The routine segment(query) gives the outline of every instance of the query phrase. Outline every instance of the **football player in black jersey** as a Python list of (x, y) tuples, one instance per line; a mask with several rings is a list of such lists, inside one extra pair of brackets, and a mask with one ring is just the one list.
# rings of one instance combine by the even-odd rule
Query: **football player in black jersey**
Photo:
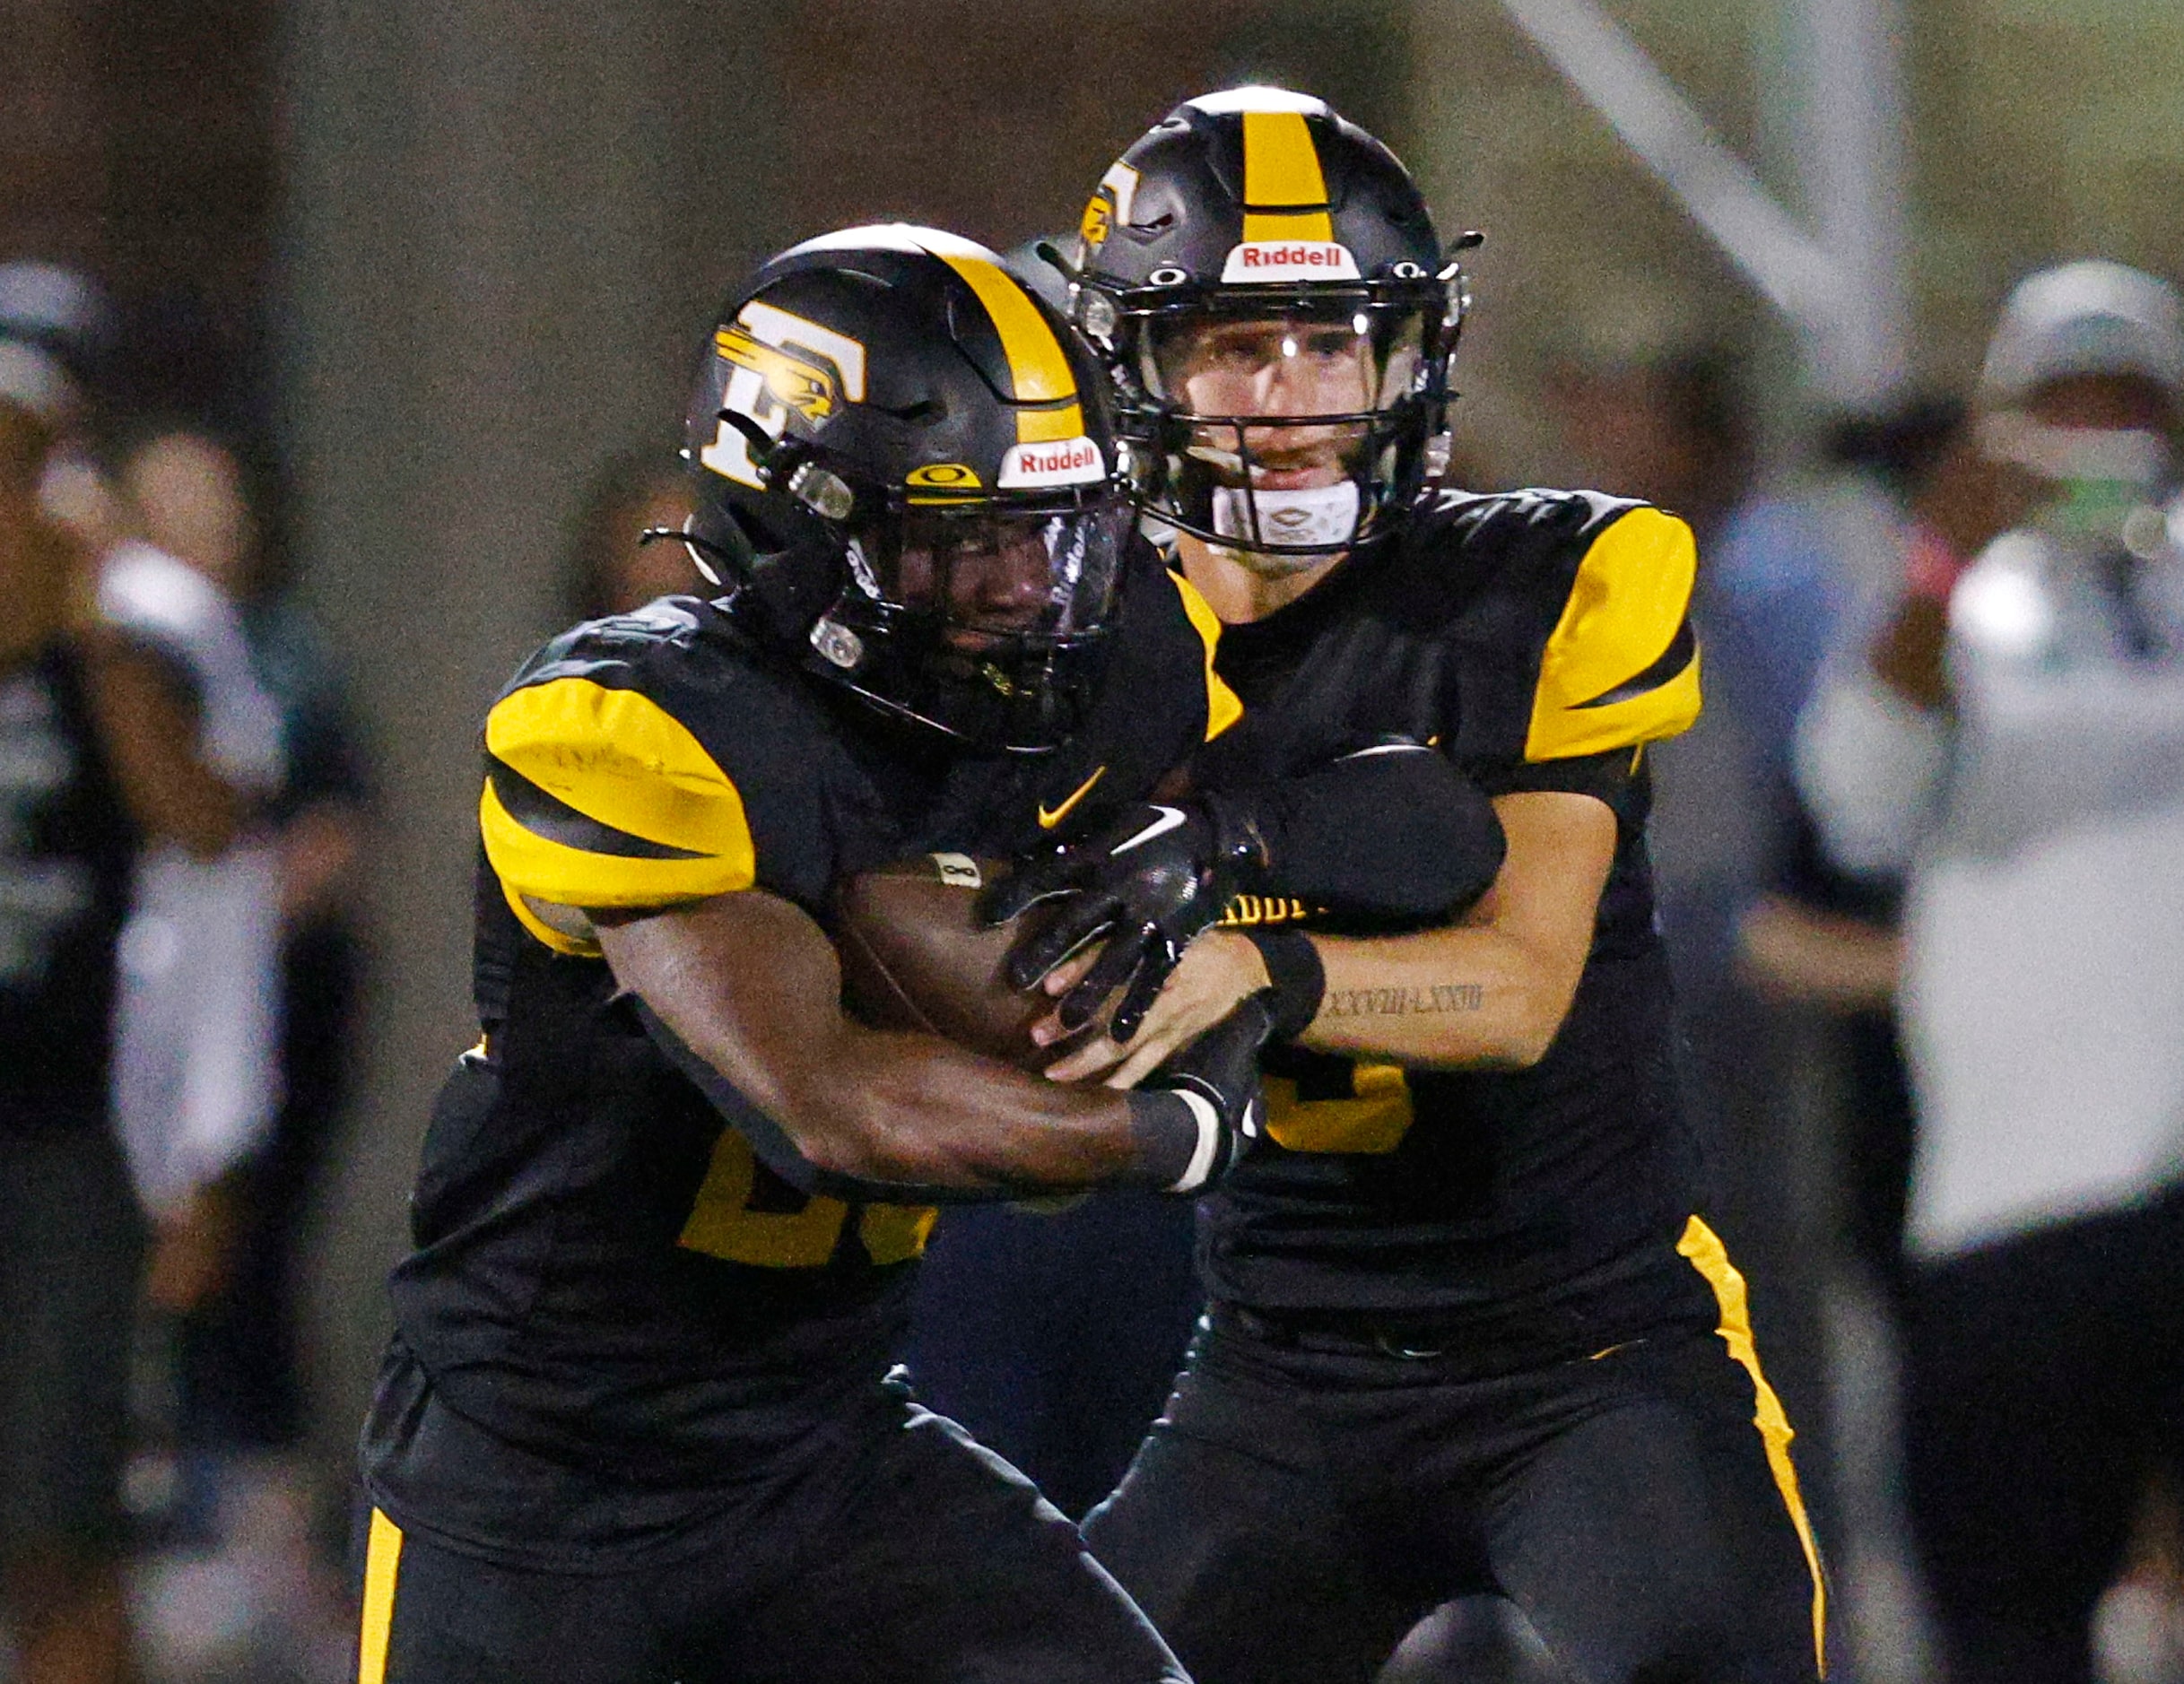
[[(1391, 928), (1301, 898), (1245, 898), (1188, 951), (1133, 1040), (1102, 1040), (1048, 1072), (1130, 1082), (1240, 1000), (1272, 988), (1278, 1029), (1265, 1058), (1271, 1135), (1202, 1206), (1201, 1267), (1214, 1307), (1168, 1411), (1086, 1536), (1203, 1684), (1368, 1680), (1413, 1621), (1441, 1600), (1482, 1589), (1510, 1596), (1579, 1680), (1812, 1679), (1823, 1667), (1821, 1569), (1788, 1454), (1789, 1428), (1754, 1354), (1743, 1281), (1701, 1216), (1671, 1071), (1669, 986), (1648, 881), (1646, 744), (1684, 730), (1700, 708), (1698, 657), (1685, 614), (1695, 560), (1688, 528), (1659, 509), (1588, 492), (1464, 495), (1434, 487), (1465, 281), (1410, 178), (1386, 148), (1311, 98), (1246, 88), (1181, 106), (1109, 169), (1083, 219), (1072, 308), (1119, 383), (1146, 515), (1174, 531), (1177, 565), (1226, 622), (1214, 668), (1245, 702), (1243, 721), (1195, 757), (1195, 786), (1214, 795), (1383, 741), (1431, 742), (1493, 799), (1508, 849), (1492, 889), (1462, 917)], [(992, 909), (1060, 888), (1078, 894), (1073, 936), (1148, 887), (1109, 836), (1030, 866)], [(1048, 976), (1063, 1006), (1043, 1034), (1081, 1019), (1106, 981), (1077, 962)], [(1028, 972), (1057, 958), (1038, 942), (1017, 954)]]
[[(842, 1013), (829, 890), (845, 874), (916, 852), (995, 855), (1126, 812), (1139, 830), (1200, 836), (1203, 816), (1136, 806), (1240, 709), (1210, 665), (1214, 617), (1133, 535), (1095, 364), (1071, 330), (971, 241), (895, 225), (823, 237), (773, 259), (718, 324), (690, 419), (698, 508), (682, 538), (731, 590), (719, 602), (674, 597), (565, 633), (523, 665), (487, 716), (475, 967), (483, 1037), (442, 1089), (413, 1205), (413, 1251), (392, 1279), (396, 1326), (364, 1437), (363, 1684), (1013, 1679), (1144, 1681), (1180, 1676), (1170, 1654), (1036, 1492), (887, 1378), (912, 1271), (940, 1200), (1128, 1181), (1188, 1194), (1220, 1174), (1251, 1126), (1264, 1004), (1249, 1004), (1136, 1094), (1063, 1087), (924, 1037), (864, 1029)], [(1206, 867), (1218, 884), (1281, 883), (1348, 904), (1451, 906), (1476, 890), (1439, 864), (1361, 883), (1352, 863), (1283, 827), (1292, 807), (1373, 792), (1420, 814), (1420, 839), (1447, 854), (1431, 810), (1464, 811), (1461, 780), (1414, 754), (1384, 767), (1355, 759), (1225, 809), (1253, 846)]]

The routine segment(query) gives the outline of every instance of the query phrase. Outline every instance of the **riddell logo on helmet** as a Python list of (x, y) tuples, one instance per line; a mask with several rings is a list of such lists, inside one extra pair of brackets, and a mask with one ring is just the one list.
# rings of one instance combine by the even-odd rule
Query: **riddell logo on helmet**
[(1290, 282), (1299, 280), (1347, 281), (1362, 278), (1353, 253), (1336, 242), (1306, 240), (1248, 241), (1232, 247), (1227, 257), (1222, 279), (1224, 284)]
[(1081, 437), (1048, 444), (1020, 444), (1012, 447), (1005, 456), (997, 482), (998, 490), (1072, 485), (1094, 482), (1105, 477), (1106, 468), (1103, 452), (1094, 440)]

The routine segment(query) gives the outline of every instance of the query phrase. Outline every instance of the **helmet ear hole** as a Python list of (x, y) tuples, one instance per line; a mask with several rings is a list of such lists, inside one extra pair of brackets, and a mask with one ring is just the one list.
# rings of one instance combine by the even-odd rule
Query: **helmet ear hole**
[(742, 549), (751, 562), (787, 549), (790, 540), (774, 528), (754, 509), (747, 506), (734, 508), (723, 518), (711, 521), (704, 535), (719, 545)]

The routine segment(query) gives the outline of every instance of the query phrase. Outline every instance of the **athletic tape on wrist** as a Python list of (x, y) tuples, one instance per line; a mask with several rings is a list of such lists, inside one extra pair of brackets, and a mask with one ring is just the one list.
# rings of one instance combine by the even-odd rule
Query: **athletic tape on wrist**
[(1166, 1191), (1175, 1194), (1196, 1192), (1209, 1178), (1220, 1152), (1223, 1133), (1220, 1115), (1214, 1105), (1202, 1094), (1181, 1089), (1170, 1089), (1190, 1108), (1198, 1126), (1198, 1141), (1185, 1171)]

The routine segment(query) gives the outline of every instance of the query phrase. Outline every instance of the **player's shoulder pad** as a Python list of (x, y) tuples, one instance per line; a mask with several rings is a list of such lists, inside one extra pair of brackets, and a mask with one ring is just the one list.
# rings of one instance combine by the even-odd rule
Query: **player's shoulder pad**
[(1506, 738), (1526, 761), (1597, 754), (1678, 734), (1695, 720), (1701, 705), (1699, 651), (1688, 616), (1697, 560), (1691, 529), (1679, 518), (1648, 504), (1587, 490), (1527, 490), (1484, 496), (1444, 493), (1425, 510), (1424, 536), (1466, 586), (1465, 618), (1475, 634), (1491, 635), (1510, 683), (1500, 697), (1478, 699), (1505, 718)]
[(479, 817), (487, 856), (525, 927), (561, 951), (588, 951), (588, 944), (540, 924), (534, 902), (581, 908), (652, 907), (749, 888), (757, 875), (750, 785), (773, 773), (770, 761), (794, 755), (797, 713), (714, 604), (672, 597), (632, 613), (586, 623), (553, 639), (523, 664), (490, 709), (483, 732), (486, 769)]
[(1537, 560), (1583, 546), (1627, 513), (1648, 505), (1596, 491), (1531, 488), (1488, 494), (1446, 489), (1428, 496), (1418, 505), (1411, 523), (1414, 544), (1442, 548), (1452, 545), (1475, 562)]
[(1197, 639), (1201, 653), (1198, 671), (1203, 674), (1205, 718), (1201, 741), (1211, 742), (1231, 727), (1243, 715), (1243, 704), (1215, 668), (1222, 624), (1214, 610), (1193, 584), (1179, 570), (1166, 570), (1166, 578), (1176, 593), (1187, 621)]

